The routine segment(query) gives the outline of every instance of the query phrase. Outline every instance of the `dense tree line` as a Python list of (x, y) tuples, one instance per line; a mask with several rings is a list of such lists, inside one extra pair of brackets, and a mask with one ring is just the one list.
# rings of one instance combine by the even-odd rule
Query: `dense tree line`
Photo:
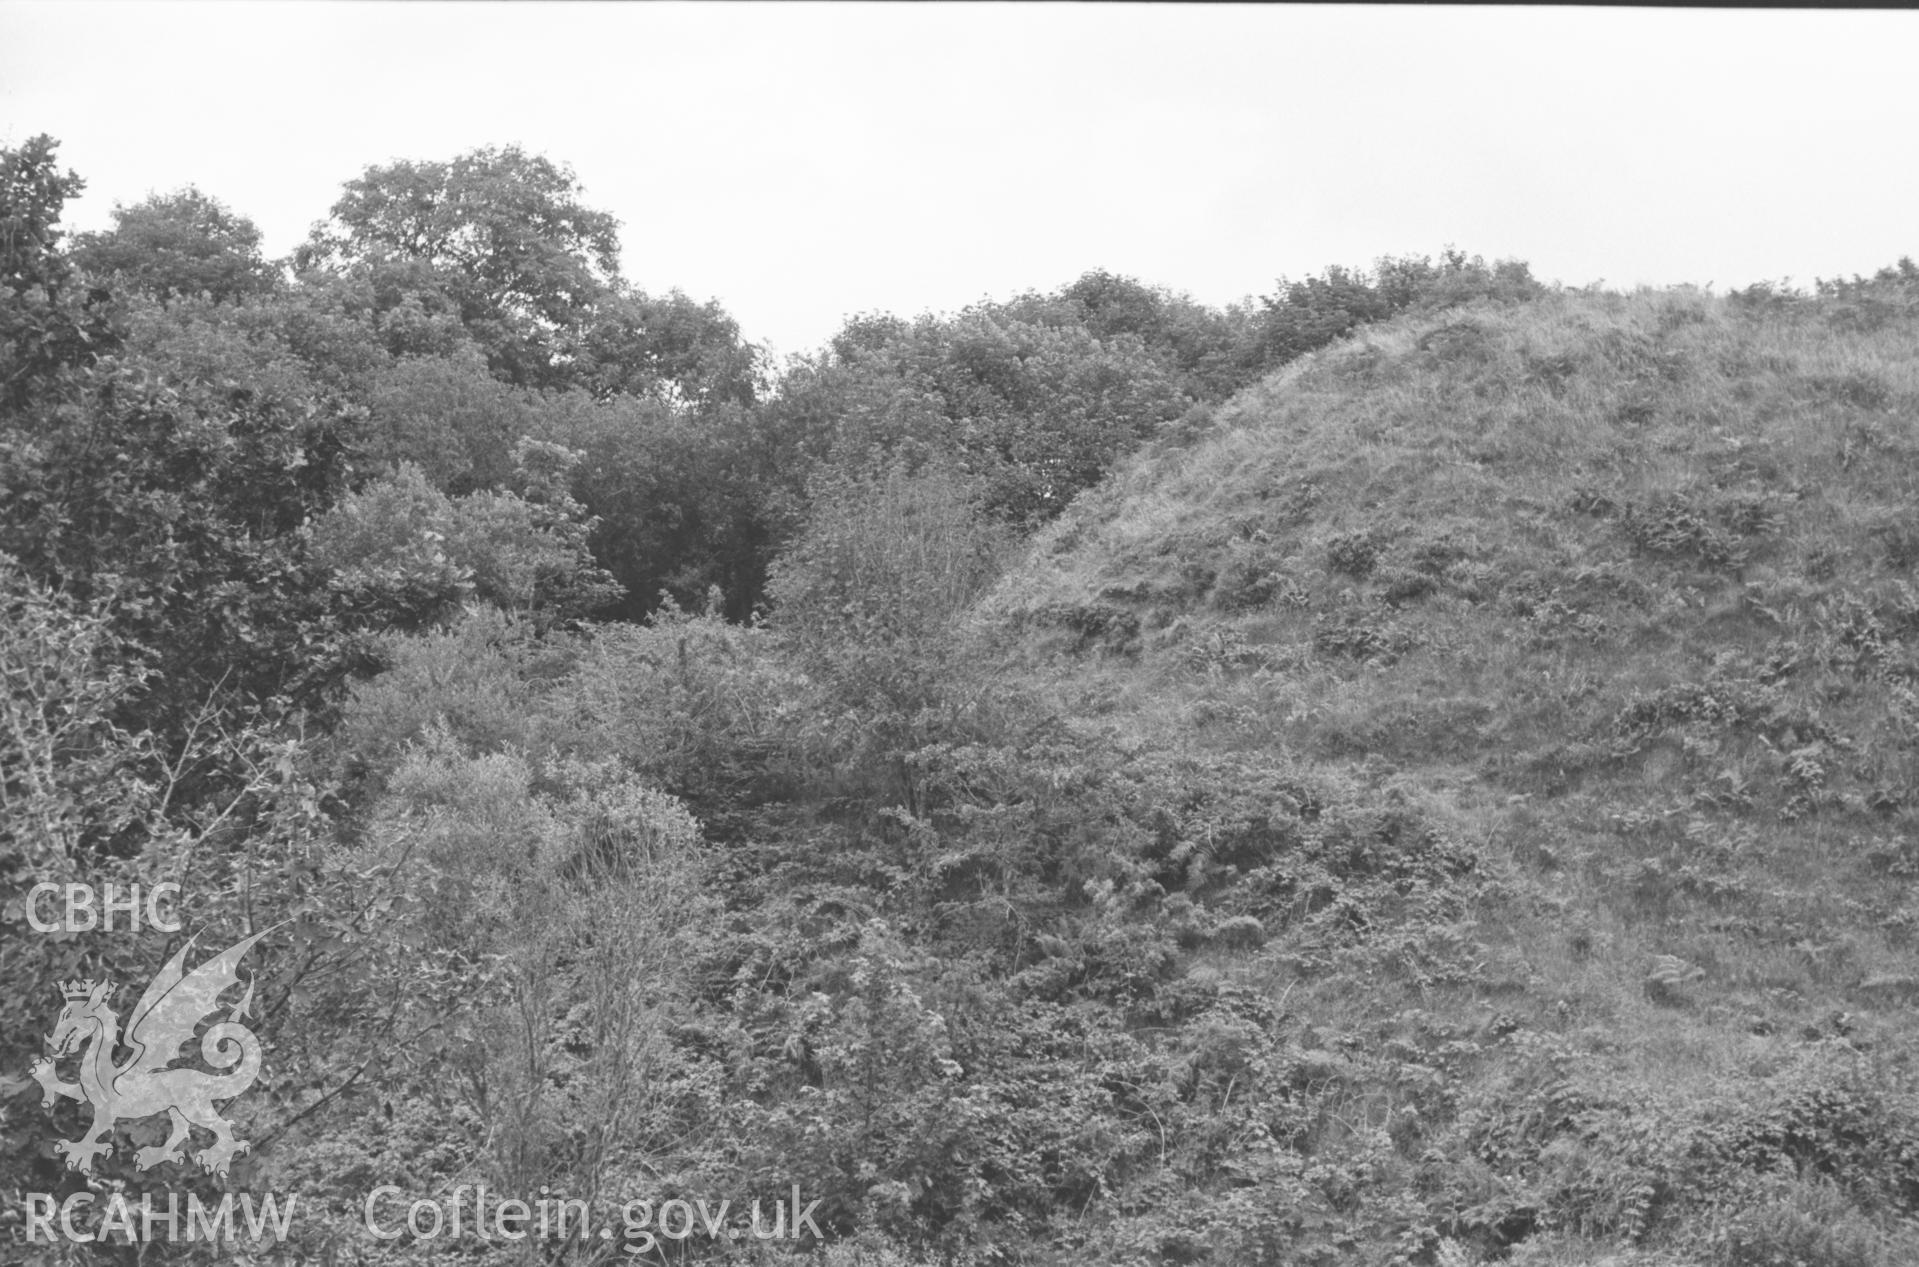
[[(8, 373), (8, 396), (19, 407), (48, 368), (107, 352), (208, 407), (220, 392), (258, 409), (307, 410), (337, 418), (345, 467), (330, 477), (356, 485), (413, 467), (451, 498), (514, 484), (513, 446), (527, 436), (580, 453), (567, 482), (588, 516), (593, 554), (625, 590), (599, 614), (642, 617), (667, 594), (695, 606), (717, 585), (733, 618), (743, 618), (764, 600), (766, 566), (803, 520), (808, 481), (821, 471), (945, 453), (988, 485), (987, 505), (1008, 522), (1029, 527), (1051, 516), (1145, 437), (1224, 398), (1276, 365), (1414, 304), (1455, 303), (1483, 294), (1520, 298), (1533, 286), (1522, 264), (1486, 265), (1464, 256), (1383, 260), (1371, 273), (1335, 267), (1254, 303), (1220, 311), (1125, 277), (1095, 271), (1050, 294), (1029, 294), (944, 317), (854, 316), (821, 352), (776, 370), (717, 303), (643, 292), (621, 276), (616, 220), (586, 205), (570, 169), (511, 147), (367, 169), (287, 261), (264, 260), (255, 225), (192, 187), (114, 209), (112, 229), (80, 235), (64, 250), (38, 237), (41, 259), (15, 274), (15, 296), (51, 305)], [(79, 178), (60, 174), (44, 138), (9, 156), (15, 216), (49, 234)], [(305, 479), (317, 491), (328, 477), (315, 468)]]

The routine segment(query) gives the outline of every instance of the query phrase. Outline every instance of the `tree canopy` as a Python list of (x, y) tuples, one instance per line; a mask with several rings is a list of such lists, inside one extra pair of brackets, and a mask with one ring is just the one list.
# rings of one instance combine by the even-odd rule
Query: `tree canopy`
[(366, 277), (373, 284), (381, 312), (412, 304), (427, 314), (445, 310), (456, 314), (498, 375), (521, 386), (557, 386), (570, 382), (569, 366), (592, 314), (619, 277), (618, 220), (583, 204), (578, 180), (570, 168), (510, 146), (481, 148), (445, 162), (404, 161), (373, 169), (347, 184), (341, 198), (295, 254), (297, 267)]
[(112, 230), (76, 235), (72, 255), (80, 268), (118, 290), (131, 290), (165, 301), (202, 294), (218, 302), (271, 291), (278, 279), (276, 271), (260, 254), (261, 235), (255, 223), (190, 185), (174, 193), (153, 196), (133, 206), (115, 206)]

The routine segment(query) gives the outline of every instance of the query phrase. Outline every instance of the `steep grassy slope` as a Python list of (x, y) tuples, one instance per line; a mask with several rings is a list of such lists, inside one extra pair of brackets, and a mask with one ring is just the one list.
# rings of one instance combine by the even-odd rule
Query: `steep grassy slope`
[[(1919, 1124), (1910, 1063), (1918, 1036), (1919, 810), (1919, 303), (1894, 289), (1814, 302), (1672, 293), (1576, 294), (1392, 323), (1292, 367), (1225, 406), (1206, 434), (1167, 441), (1074, 505), (978, 609), (974, 634), (1060, 709), (1132, 744), (1319, 771), (1386, 813), (1403, 806), (1474, 852), (1479, 883), (1419, 891), (1387, 912), (1357, 887), (1303, 897), (1293, 920), (1263, 910), (1263, 947), (1192, 949), (1186, 970), (1266, 996), (1284, 1012), (1293, 1072), (1329, 1112), (1301, 1153), (1340, 1172), (1353, 1202), (1395, 1203), (1434, 1230), (1416, 1261), (1859, 1263), (1919, 1262)], [(1344, 903), (1381, 953), (1331, 957), (1308, 946), (1325, 908)], [(1227, 857), (1187, 899), (1229, 919), (1258, 868)]]

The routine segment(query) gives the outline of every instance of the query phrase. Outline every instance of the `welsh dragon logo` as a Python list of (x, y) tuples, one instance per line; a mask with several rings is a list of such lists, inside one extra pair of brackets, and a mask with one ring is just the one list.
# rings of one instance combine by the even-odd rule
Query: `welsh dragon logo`
[[(115, 986), (109, 981), (78, 980), (61, 984), (66, 1003), (47, 1042), (53, 1055), (36, 1060), (29, 1073), (43, 1088), (42, 1106), (50, 1108), (59, 1096), (93, 1105), (91, 1128), (78, 1141), (58, 1140), (54, 1146), (72, 1169), (91, 1174), (96, 1157), (111, 1152), (110, 1135), (117, 1120), (146, 1118), (164, 1111), (170, 1116), (171, 1132), (164, 1144), (137, 1149), (136, 1164), (143, 1171), (165, 1162), (184, 1160), (191, 1125), (213, 1132), (215, 1143), (192, 1156), (205, 1171), (225, 1178), (233, 1155), (249, 1150), (214, 1107), (241, 1094), (255, 1082), (262, 1064), (259, 1038), (239, 1020), (248, 1016), (253, 985), (201, 1039), (201, 1054), (208, 1064), (228, 1071), (215, 1074), (187, 1068), (169, 1068), (202, 1020), (217, 1012), (219, 995), (238, 984), (237, 964), (264, 932), (246, 938), (187, 973), (183, 964), (197, 937), (189, 940), (150, 982), (131, 1014), (124, 1039), (110, 1001)], [(59, 1081), (53, 1062), (83, 1049), (77, 1082)], [(117, 1042), (132, 1052), (122, 1065), (112, 1062)]]

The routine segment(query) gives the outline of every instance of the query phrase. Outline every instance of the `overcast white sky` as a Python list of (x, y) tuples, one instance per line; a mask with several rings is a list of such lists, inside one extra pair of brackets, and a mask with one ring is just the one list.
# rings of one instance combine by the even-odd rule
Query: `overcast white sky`
[(259, 223), (270, 254), (286, 253), (362, 169), (398, 158), (444, 159), (477, 145), (515, 143), (573, 165), (592, 204), (622, 219), (625, 273), (643, 287), (721, 299), (751, 337), (789, 353), (815, 348), (853, 311), (943, 311), (1109, 268), (1219, 303), (1272, 290), (1276, 277), (1445, 247), (1527, 259), (1547, 281), (1718, 285), (1867, 272), (1919, 249), (1919, 13), (1149, 5), (33, 3), (0, 0), (0, 144), (50, 132), (90, 187), (68, 216), (71, 228), (102, 228), (113, 205), (192, 183)]

